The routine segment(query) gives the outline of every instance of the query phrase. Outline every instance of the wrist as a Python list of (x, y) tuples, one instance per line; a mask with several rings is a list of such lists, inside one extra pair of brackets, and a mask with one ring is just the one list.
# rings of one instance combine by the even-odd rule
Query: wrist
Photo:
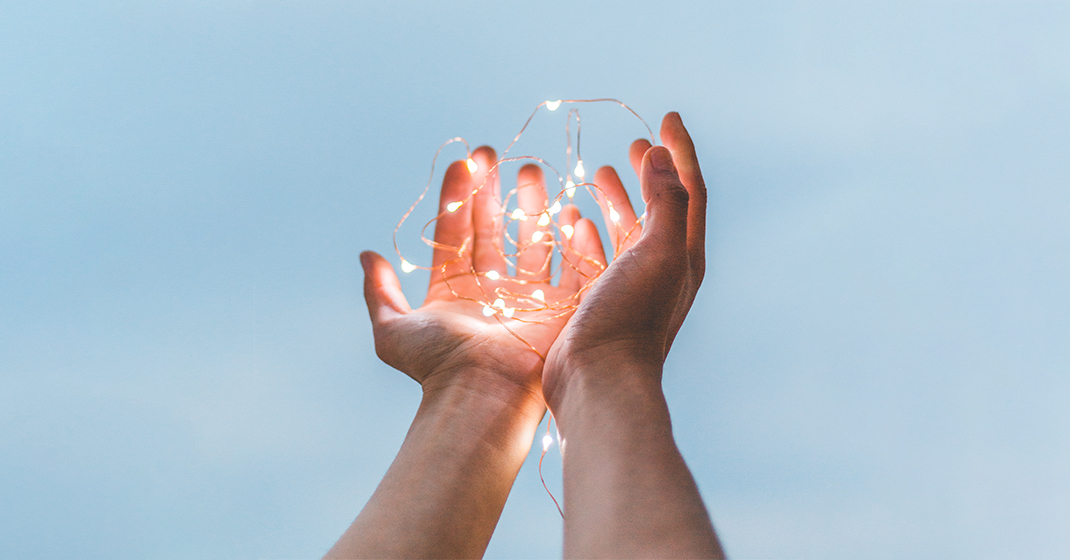
[(466, 370), (446, 377), (440, 382), (424, 382), (422, 399), (413, 425), (426, 424), (439, 425), (438, 429), (451, 434), (450, 438), (457, 446), (469, 441), (482, 445), (486, 445), (511, 454), (522, 448), (525, 454), (535, 430), (545, 411), (545, 405), (538, 391), (525, 385), (501, 380), (501, 373)]
[(632, 360), (606, 360), (601, 362), (575, 367), (563, 372), (552, 393), (547, 396), (548, 405), (557, 420), (563, 427), (575, 418), (590, 417), (612, 418), (622, 420), (634, 412), (647, 411), (658, 413), (665, 408), (665, 398), (661, 384), (662, 365)]

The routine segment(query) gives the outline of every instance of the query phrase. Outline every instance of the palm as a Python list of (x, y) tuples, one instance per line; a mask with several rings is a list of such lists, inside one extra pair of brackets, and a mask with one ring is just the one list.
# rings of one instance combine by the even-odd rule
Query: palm
[[(576, 295), (584, 284), (582, 276), (593, 271), (565, 270), (557, 287), (551, 283), (548, 261), (553, 233), (549, 227), (536, 225), (534, 219), (518, 224), (519, 238), (530, 239), (535, 231), (543, 231), (546, 241), (522, 243), (516, 260), (517, 276), (506, 276), (508, 265), (502, 251), (501, 206), (497, 177), (485, 175), (495, 160), (491, 149), (482, 147), (473, 154), (481, 170), (471, 175), (462, 161), (454, 163), (445, 174), (435, 231), (435, 249), (427, 298), (421, 308), (409, 308), (393, 270), (379, 255), (366, 254), (366, 296), (374, 325), (377, 352), (382, 359), (426, 386), (428, 381), (452, 383), (458, 371), (494, 371), (492, 379), (480, 379), (479, 383), (517, 383), (538, 396), (543, 359), (571, 314)], [(517, 202), (525, 212), (534, 216), (546, 210), (547, 198), (541, 172), (535, 166), (525, 166), (518, 177)], [(576, 228), (572, 241), (560, 240), (576, 248), (576, 254), (596, 248), (601, 253), (593, 224), (579, 218), (578, 210), (569, 206), (557, 217), (558, 223)], [(493, 302), (501, 295), (515, 311), (510, 318), (500, 307), (487, 317), (484, 306)], [(467, 201), (461, 209), (445, 210), (454, 201)], [(593, 258), (604, 262), (604, 256), (594, 254)], [(469, 198), (474, 187), (479, 191)]]

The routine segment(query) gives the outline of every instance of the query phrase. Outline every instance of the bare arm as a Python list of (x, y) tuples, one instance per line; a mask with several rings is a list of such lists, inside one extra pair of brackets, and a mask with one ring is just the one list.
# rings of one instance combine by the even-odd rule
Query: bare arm
[(692, 303), (704, 271), (705, 188), (691, 141), (678, 115), (671, 113), (664, 118), (660, 135), (666, 147), (653, 147), (643, 140), (633, 143), (631, 157), (640, 179), (649, 217), (640, 235), (625, 233), (639, 226), (615, 171), (603, 167), (595, 181), (621, 215), (617, 228), (611, 228), (611, 240), (621, 252), (587, 296), (554, 345), (544, 368), (543, 391), (560, 427), (564, 460), (565, 514), (565, 557), (691, 558), (724, 556), (694, 481), (675, 444), (661, 384), (663, 361)]
[[(493, 149), (481, 147), (472, 154), (478, 169), (471, 173), (465, 161), (454, 162), (445, 174), (439, 206), (441, 215), (435, 226), (433, 269), (427, 299), (419, 309), (410, 308), (390, 263), (371, 251), (360, 255), (365, 274), (365, 293), (379, 357), (419, 382), (424, 390), (421, 405), (399, 453), (367, 505), (326, 556), (330, 558), (465, 558), (482, 557), (545, 408), (540, 386), (542, 359), (528, 344), (545, 354), (568, 318), (550, 311), (544, 321), (529, 315), (529, 322), (503, 321), (484, 316), (483, 306), (474, 302), (498, 286), (517, 291), (542, 289), (548, 301), (564, 300), (582, 288), (578, 275), (566, 275), (557, 286), (551, 284), (546, 260), (551, 247), (545, 243), (530, 243), (521, 248), (518, 259), (520, 279), (510, 276), (501, 251), (500, 189), (496, 172), (488, 173), (496, 159)], [(547, 199), (542, 172), (535, 166), (524, 166), (518, 174), (518, 204), (533, 216), (545, 211)], [(572, 207), (567, 207), (561, 218), (578, 226), (572, 241), (581, 253), (597, 230)], [(530, 219), (519, 226), (523, 238), (531, 238), (536, 228), (549, 229)], [(451, 202), (469, 201), (451, 210)]]
[[(534, 432), (543, 413), (542, 405), (528, 394), (503, 392), (497, 395), (487, 395), (461, 387), (451, 387), (426, 393), (400, 451), (374, 494), (360, 514), (327, 556), (331, 558), (480, 558), (490, 539), (514, 480), (530, 447)], [(467, 372), (473, 380), (482, 377), (481, 372)]]

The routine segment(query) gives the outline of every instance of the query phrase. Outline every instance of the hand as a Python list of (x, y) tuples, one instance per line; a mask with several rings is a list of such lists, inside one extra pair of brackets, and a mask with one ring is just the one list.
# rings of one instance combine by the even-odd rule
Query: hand
[[(487, 172), (497, 160), (493, 150), (484, 146), (472, 154), (479, 168), (471, 174), (464, 160), (451, 165), (445, 174), (435, 231), (431, 282), (425, 304), (414, 311), (406, 301), (391, 265), (379, 255), (368, 251), (360, 256), (365, 272), (365, 294), (372, 322), (377, 353), (384, 361), (420, 381), (424, 393), (417, 413), (395, 460), (364, 508), (326, 557), (404, 557), (425, 558), (480, 557), (485, 550), (545, 409), (540, 389), (543, 357), (570, 315), (571, 306), (559, 310), (517, 311), (514, 318), (484, 315), (482, 302), (494, 302), (496, 287), (524, 297), (542, 289), (548, 303), (575, 298), (590, 276), (605, 266), (596, 228), (572, 206), (562, 209), (557, 223), (575, 228), (572, 237), (564, 241), (566, 258), (578, 266), (565, 266), (559, 286), (550, 285), (551, 240), (532, 241), (536, 231), (551, 232), (534, 218), (520, 223), (517, 275), (509, 277), (502, 247), (500, 188), (496, 171)], [(517, 195), (520, 208), (535, 216), (546, 210), (547, 197), (540, 168), (528, 165), (519, 171)], [(450, 205), (465, 200), (459, 208)]]
[(704, 272), (704, 231), (706, 193), (692, 143), (677, 113), (669, 113), (662, 122), (661, 137), (665, 147), (652, 147), (644, 139), (633, 143), (629, 156), (639, 178), (648, 216), (641, 232), (618, 175), (610, 168), (601, 168), (594, 179), (606, 199), (602, 207), (618, 221), (609, 231), (618, 256), (590, 290), (551, 349), (542, 375), (545, 400), (558, 421), (564, 470), (564, 557), (690, 558), (725, 557), (695, 483), (673, 439), (669, 410), (660, 385), (664, 359), (693, 301)]
[[(535, 218), (519, 222), (518, 274), (508, 277), (506, 260), (502, 257), (502, 230), (500, 184), (497, 170), (487, 173), (497, 159), (493, 148), (481, 147), (472, 154), (479, 168), (471, 174), (465, 161), (454, 162), (445, 173), (434, 237), (435, 244), (430, 285), (424, 305), (414, 311), (407, 302), (391, 265), (381, 256), (370, 251), (360, 255), (365, 271), (365, 295), (372, 320), (377, 353), (381, 359), (421, 383), (425, 392), (458, 385), (483, 393), (521, 390), (542, 403), (540, 384), (543, 357), (572, 313), (557, 311), (518, 313), (515, 320), (484, 316), (481, 301), (495, 301), (495, 287), (527, 295), (541, 289), (547, 302), (573, 299), (586, 281), (584, 274), (591, 275), (605, 259), (594, 223), (580, 217), (574, 205), (562, 209), (557, 223), (575, 228), (571, 239), (561, 241), (577, 267), (565, 266), (559, 286), (550, 285), (551, 226), (538, 226)], [(518, 172), (517, 204), (529, 215), (539, 215), (548, 205), (542, 169), (530, 164)], [(455, 212), (448, 212), (448, 204), (464, 200), (482, 184), (482, 188)], [(546, 233), (547, 242), (530, 242), (536, 229)]]
[[(630, 149), (630, 161), (639, 178), (647, 213), (645, 228), (640, 225), (619, 177), (612, 167), (602, 167), (595, 176), (595, 183), (620, 216), (615, 227), (609, 226), (610, 238), (618, 256), (588, 293), (551, 350), (543, 373), (543, 390), (552, 411), (570, 380), (597, 365), (602, 371), (636, 372), (635, 364), (657, 366), (640, 369), (658, 372), (658, 378), (645, 380), (660, 383), (660, 367), (694, 300), (705, 271), (704, 251), (706, 191), (692, 141), (677, 113), (669, 113), (663, 120), (660, 134), (665, 147), (652, 147), (647, 140), (635, 140)], [(610, 223), (608, 205), (603, 201), (602, 206)]]

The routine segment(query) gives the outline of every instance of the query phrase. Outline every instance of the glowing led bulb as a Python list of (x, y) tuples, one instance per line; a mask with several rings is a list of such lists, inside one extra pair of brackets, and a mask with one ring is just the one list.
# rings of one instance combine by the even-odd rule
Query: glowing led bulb
[(494, 307), (504, 310), (505, 306), (505, 304), (504, 299), (500, 298), (497, 298), (493, 304), (493, 308)]
[(585, 176), (585, 172), (582, 160), (578, 160), (577, 164), (574, 170), (575, 175), (582, 180)]
[(401, 259), (401, 266), (402, 270), (406, 273), (410, 273), (414, 271), (417, 267), (411, 263), (404, 259)]
[(467, 161), (467, 166), (470, 173), (475, 173), (478, 169), (478, 165), (472, 158), (468, 158)]
[(548, 210), (551, 215), (554, 215), (558, 213), (562, 210), (562, 207), (559, 201), (555, 201), (553, 205)]
[(537, 243), (541, 241), (544, 235), (545, 234), (541, 231), (534, 231), (531, 237), (532, 242)]
[(541, 214), (537, 222), (538, 226), (545, 226), (549, 224), (551, 219), (549, 214), (544, 212), (545, 213)]
[(616, 223), (620, 221), (621, 217), (617, 211), (610, 205), (609, 212), (609, 216), (612, 222)]
[(527, 217), (526, 213), (520, 208), (516, 208), (511, 214), (511, 218), (515, 220), (526, 221)]
[(500, 275), (497, 271), (493, 270), (491, 270), (487, 272), (486, 271), (485, 275), (488, 279), (492, 280), (496, 280), (500, 279)]
[(565, 185), (566, 189), (566, 194), (570, 199), (574, 197), (576, 189), (576, 186), (574, 182), (570, 180), (568, 180)]
[(503, 310), (503, 315), (508, 318), (509, 318), (513, 317), (515, 310), (515, 308), (509, 307), (505, 307)]
[(456, 210), (462, 206), (463, 202), (457, 201), (456, 202), (452, 202), (447, 205), (447, 210), (451, 213), (455, 212)]
[(553, 438), (548, 433), (542, 437), (543, 451), (547, 451), (553, 442)]
[(572, 225), (561, 225), (560, 230), (567, 240), (570, 240), (574, 233), (574, 229)]
[(550, 111), (555, 111), (561, 104), (562, 100), (551, 101), (547, 100), (545, 104), (546, 108)]
[(495, 314), (495, 310), (491, 307), (484, 304), (483, 313), (485, 316), (489, 317)]
[(537, 289), (531, 293), (532, 297), (537, 300), (543, 302), (545, 302), (545, 296), (543, 290), (539, 289)]

